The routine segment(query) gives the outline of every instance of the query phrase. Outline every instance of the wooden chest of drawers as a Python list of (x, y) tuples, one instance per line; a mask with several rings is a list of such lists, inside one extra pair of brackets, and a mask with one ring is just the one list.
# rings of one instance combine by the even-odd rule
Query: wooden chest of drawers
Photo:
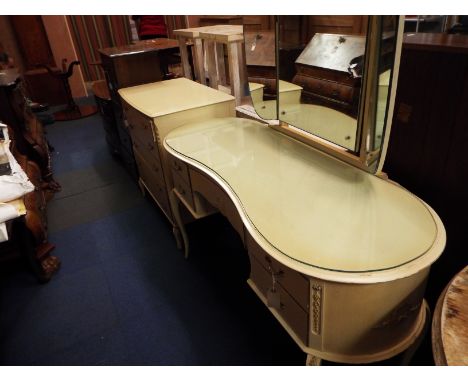
[(189, 207), (194, 207), (194, 202), (191, 196), (191, 187), (188, 170), (167, 154), (162, 146), (163, 139), (170, 131), (184, 124), (219, 117), (233, 116), (235, 112), (234, 97), (218, 91), (185, 78), (171, 80), (152, 83), (118, 90), (122, 100), (125, 124), (131, 136), (135, 158), (140, 175), (139, 182), (142, 190), (147, 190), (174, 226), (174, 215), (170, 205), (170, 193), (174, 187), (182, 194)]

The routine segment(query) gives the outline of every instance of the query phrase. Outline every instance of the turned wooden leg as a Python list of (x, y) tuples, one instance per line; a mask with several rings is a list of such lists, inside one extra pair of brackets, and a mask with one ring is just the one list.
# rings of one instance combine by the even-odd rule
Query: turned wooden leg
[(322, 359), (318, 357), (311, 354), (307, 354), (306, 362), (306, 366), (321, 366), (322, 360)]
[(424, 309), (424, 326), (419, 335), (406, 351), (403, 352), (401, 360), (400, 365), (404, 366), (408, 366), (417, 350), (422, 342), (425, 336), (429, 329), (431, 322), (431, 312), (427, 302), (423, 299), (423, 305), (422, 309)]
[(144, 185), (140, 177), (138, 180), (138, 185), (140, 189), (141, 194), (142, 192), (142, 194), (144, 198), (146, 194), (146, 190)]
[(183, 243), (182, 235), (181, 234), (180, 230), (177, 226), (173, 226), (173, 232), (176, 242), (177, 248), (178, 250), (182, 250), (184, 244)]
[(177, 225), (176, 229), (172, 229), (177, 243), (178, 248), (181, 247), (180, 240), (180, 234), (181, 234), (184, 247), (184, 257), (188, 260), (189, 250), (189, 243), (188, 236), (185, 229), (180, 213), (180, 203), (179, 199), (175, 193), (175, 190), (172, 190), (169, 194), (170, 203), (174, 218)]

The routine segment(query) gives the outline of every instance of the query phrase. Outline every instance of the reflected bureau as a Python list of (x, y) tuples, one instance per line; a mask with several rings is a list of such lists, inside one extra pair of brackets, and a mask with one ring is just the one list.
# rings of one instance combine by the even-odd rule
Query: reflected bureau
[[(426, 306), (423, 297), (430, 266), (440, 255), (445, 245), (445, 230), (439, 218), (429, 206), (399, 186), (334, 159), (277, 132), (260, 123), (240, 118), (221, 118), (183, 126), (169, 133), (163, 145), (171, 157), (174, 179), (182, 173), (185, 180), (181, 185), (175, 183), (173, 194), (197, 216), (197, 207), (203, 199), (224, 214), (240, 235), (249, 253), (251, 268), (249, 284), (308, 357), (308, 363), (315, 364), (324, 359), (337, 362), (366, 363), (387, 359), (413, 346), (422, 335), (426, 319)], [(189, 238), (184, 234), (187, 251)]]

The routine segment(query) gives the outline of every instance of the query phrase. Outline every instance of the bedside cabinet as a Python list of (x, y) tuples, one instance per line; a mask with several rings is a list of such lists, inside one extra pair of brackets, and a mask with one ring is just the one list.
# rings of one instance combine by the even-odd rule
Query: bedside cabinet
[[(172, 191), (174, 187), (182, 194), (191, 195), (190, 181), (187, 174), (183, 172), (183, 168), (176, 162), (172, 163), (162, 146), (163, 140), (168, 133), (181, 125), (210, 119), (235, 115), (235, 98), (229, 95), (185, 78), (179, 78), (171, 80), (152, 83), (118, 90), (122, 100), (125, 124), (132, 138), (134, 154), (140, 175), (139, 182), (142, 191), (148, 191), (172, 224), (176, 227), (170, 201)], [(188, 208), (193, 206), (193, 200), (187, 197)]]

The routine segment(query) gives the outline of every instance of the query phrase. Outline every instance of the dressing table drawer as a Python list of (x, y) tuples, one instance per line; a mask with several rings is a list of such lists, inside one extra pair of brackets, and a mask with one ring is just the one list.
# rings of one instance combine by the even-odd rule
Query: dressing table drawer
[(276, 273), (277, 281), (291, 295), (304, 310), (309, 310), (309, 280), (300, 273), (290, 269), (277, 261), (267, 254), (255, 241), (248, 233), (246, 236), (248, 253), (251, 257), (256, 259), (263, 267), (267, 271)]
[(245, 241), (243, 224), (238, 212), (234, 204), (222, 188), (212, 181), (209, 178), (197, 171), (190, 169), (190, 178), (193, 192), (197, 192), (203, 196), (210, 204), (221, 212), (230, 222), (233, 227), (239, 234), (244, 242)]
[[(308, 326), (309, 318), (307, 313), (289, 294), (281, 285), (276, 284), (276, 292), (279, 296), (280, 305), (278, 309), (275, 309), (278, 313), (286, 322), (301, 340), (304, 344), (308, 344)], [(255, 258), (251, 256), (251, 270), (250, 279), (267, 301), (267, 293), (270, 288), (272, 288), (272, 277)]]

